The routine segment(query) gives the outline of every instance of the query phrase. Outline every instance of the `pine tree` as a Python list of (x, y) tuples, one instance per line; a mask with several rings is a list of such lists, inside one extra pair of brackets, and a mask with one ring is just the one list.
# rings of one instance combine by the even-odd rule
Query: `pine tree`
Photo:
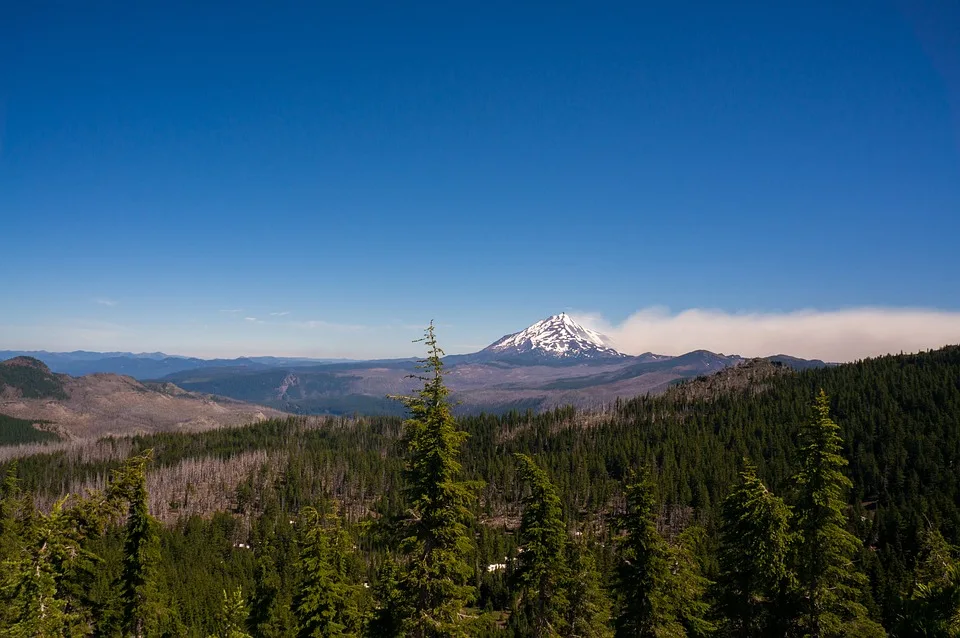
[(26, 521), (29, 509), (21, 492), (17, 475), (17, 463), (15, 462), (9, 466), (3, 483), (0, 487), (0, 628), (7, 627), (14, 622), (12, 592), (13, 582), (16, 572), (16, 567), (21, 559), (25, 543), (24, 535), (28, 526)]
[(12, 622), (3, 635), (26, 638), (83, 634), (86, 620), (80, 610), (72, 609), (60, 588), (60, 581), (65, 570), (80, 551), (79, 539), (73, 530), (68, 512), (63, 509), (67, 496), (56, 503), (49, 515), (35, 515), (28, 530), (25, 551), (4, 566), (9, 575), (4, 587), (4, 598), (10, 602), (7, 612)]
[(590, 638), (610, 638), (614, 635), (610, 626), (611, 614), (610, 600), (601, 585), (601, 579), (593, 553), (587, 542), (582, 539), (567, 543), (567, 563), (569, 567), (565, 586), (567, 605), (564, 615), (565, 623), (564, 636), (571, 638), (575, 637)]
[(841, 454), (841, 440), (838, 427), (830, 417), (829, 399), (822, 389), (815, 402), (815, 416), (800, 430), (800, 470), (793, 479), (798, 492), (794, 508), (796, 527), (794, 554), (802, 611), (800, 622), (803, 630), (813, 638), (841, 635), (847, 623), (856, 623), (858, 627), (866, 627), (866, 609), (859, 601), (866, 580), (853, 561), (860, 547), (860, 541), (847, 530), (847, 520), (845, 514), (846, 496), (852, 484), (844, 472), (847, 462)]
[(256, 564), (254, 570), (254, 588), (252, 593), (249, 623), (254, 634), (266, 638), (285, 638), (296, 631), (296, 619), (292, 612), (292, 578), (284, 578), (286, 574), (293, 572), (296, 561), (296, 551), (292, 527), (286, 523), (290, 520), (280, 510), (279, 503), (272, 496), (266, 500), (263, 513), (257, 518), (252, 533)]
[(615, 622), (616, 635), (624, 637), (655, 638), (678, 637), (686, 635), (677, 617), (670, 596), (671, 558), (669, 547), (656, 528), (656, 511), (653, 483), (646, 469), (641, 468), (626, 489), (626, 510), (620, 519), (620, 526), (625, 533), (619, 540), (619, 560), (615, 581), (618, 606)]
[(723, 501), (719, 561), (721, 573), (718, 585), (718, 608), (724, 620), (726, 634), (747, 637), (759, 637), (784, 634), (786, 630), (783, 624), (788, 611), (780, 604), (789, 586), (789, 576), (787, 564), (790, 539), (789, 526), (789, 509), (782, 500), (767, 490), (756, 474), (756, 468), (745, 461), (738, 487)]
[(938, 530), (925, 530), (921, 538), (921, 547), (914, 572), (912, 589), (904, 598), (896, 635), (905, 637), (954, 638), (960, 637), (960, 564), (957, 560), (955, 549), (949, 545)]
[(390, 637), (402, 636), (404, 620), (410, 613), (406, 606), (406, 600), (400, 584), (399, 566), (392, 557), (388, 556), (377, 571), (377, 578), (374, 584), (373, 592), (376, 603), (371, 619), (367, 627), (367, 636)]
[(157, 521), (149, 514), (146, 484), (146, 465), (151, 457), (151, 451), (132, 459), (122, 471), (115, 475), (114, 484), (127, 495), (129, 506), (125, 530), (123, 567), (120, 582), (124, 630), (126, 634), (141, 638), (149, 634), (156, 625), (159, 613), (155, 578), (154, 573), (159, 560)]
[(539, 638), (563, 635), (564, 611), (567, 605), (564, 587), (567, 577), (564, 553), (567, 539), (559, 495), (546, 474), (529, 456), (519, 453), (513, 454), (518, 464), (519, 476), (529, 490), (522, 502), (523, 511), (518, 537), (520, 552), (513, 578), (520, 598), (510, 621), (515, 628), (521, 621), (528, 629), (529, 635)]
[(404, 424), (404, 441), (406, 448), (405, 493), (409, 507), (405, 536), (400, 546), (406, 559), (399, 586), (406, 596), (404, 634), (418, 638), (432, 636), (464, 636), (464, 609), (474, 596), (474, 588), (469, 584), (472, 568), (467, 559), (473, 548), (469, 527), (474, 519), (469, 505), (475, 500), (478, 485), (461, 480), (462, 468), (459, 460), (467, 434), (457, 428), (448, 399), (449, 391), (443, 380), (443, 353), (437, 342), (432, 321), (422, 340), (427, 345), (427, 357), (420, 362), (422, 389), (413, 397), (399, 397), (411, 414)]
[(712, 583), (702, 575), (702, 570), (693, 550), (697, 546), (702, 547), (705, 539), (705, 530), (698, 526), (691, 526), (683, 531), (669, 548), (670, 576), (667, 580), (667, 592), (670, 608), (674, 610), (677, 620), (682, 627), (685, 635), (692, 638), (696, 638), (711, 635), (716, 629), (715, 624), (707, 619), (711, 607), (705, 598), (706, 593)]
[(300, 511), (299, 559), (302, 576), (298, 591), (294, 598), (294, 606), (299, 625), (298, 635), (305, 637), (358, 636), (361, 629), (361, 615), (358, 602), (358, 586), (348, 583), (347, 562), (351, 541), (341, 526), (339, 518), (333, 513), (322, 514), (311, 506)]
[(231, 594), (224, 590), (221, 609), (217, 619), (217, 632), (208, 638), (252, 638), (246, 630), (248, 614), (243, 595), (242, 589), (238, 587)]

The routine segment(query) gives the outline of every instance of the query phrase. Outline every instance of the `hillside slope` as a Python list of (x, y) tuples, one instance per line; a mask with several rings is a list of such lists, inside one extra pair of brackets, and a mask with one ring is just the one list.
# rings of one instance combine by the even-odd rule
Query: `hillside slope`
[(197, 431), (224, 426), (235, 426), (281, 416), (282, 412), (267, 407), (185, 391), (170, 384), (163, 386), (149, 386), (128, 377), (111, 374), (97, 374), (76, 378), (65, 375), (52, 375), (43, 363), (28, 364), (0, 362), (0, 379), (4, 384), (0, 393), (0, 413), (23, 420), (46, 422), (45, 429), (55, 431), (67, 438), (94, 438), (109, 435), (126, 435), (170, 430)]

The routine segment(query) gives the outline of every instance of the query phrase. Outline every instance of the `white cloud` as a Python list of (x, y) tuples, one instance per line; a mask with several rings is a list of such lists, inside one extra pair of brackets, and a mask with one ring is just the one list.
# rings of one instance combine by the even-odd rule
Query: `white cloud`
[(247, 316), (249, 317), (245, 317), (245, 321), (253, 323), (264, 323), (263, 321), (258, 319), (255, 317), (251, 317)]
[(269, 312), (270, 316), (285, 316), (290, 314), (290, 312), (288, 311), (283, 311), (281, 312)]
[(112, 307), (116, 306), (119, 302), (115, 300), (107, 298), (98, 298), (94, 300), (97, 304), (105, 306)]
[(718, 310), (692, 309), (673, 314), (662, 308), (649, 308), (638, 311), (618, 325), (611, 324), (598, 314), (572, 313), (580, 322), (607, 335), (618, 349), (629, 354), (648, 352), (676, 355), (698, 349), (748, 356), (763, 356), (782, 354), (839, 362), (892, 353), (911, 352), (960, 343), (960, 311), (949, 311), (863, 307), (829, 311), (806, 310), (782, 313), (730, 313)]

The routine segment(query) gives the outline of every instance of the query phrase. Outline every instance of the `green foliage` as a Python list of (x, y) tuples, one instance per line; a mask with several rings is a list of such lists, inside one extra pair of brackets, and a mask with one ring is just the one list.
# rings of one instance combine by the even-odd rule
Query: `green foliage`
[(613, 632), (610, 626), (611, 616), (611, 605), (607, 594), (602, 585), (602, 577), (598, 569), (592, 548), (582, 539), (567, 543), (566, 559), (568, 567), (565, 586), (567, 605), (564, 611), (564, 626), (562, 635), (566, 637), (601, 638), (612, 638)]
[[(641, 460), (650, 468), (644, 531), (651, 550), (629, 567), (651, 562), (661, 635), (703, 634), (703, 605), (714, 601), (721, 632), (742, 636), (724, 616), (742, 613), (723, 596), (762, 609), (761, 615), (793, 621), (803, 612), (803, 626), (772, 629), (765, 635), (788, 635), (811, 625), (799, 574), (802, 562), (815, 560), (800, 549), (821, 520), (853, 536), (854, 543), (826, 545), (855, 550), (838, 563), (855, 575), (829, 606), (839, 623), (821, 629), (821, 635), (882, 636), (876, 618), (897, 636), (950, 635), (957, 579), (937, 556), (956, 556), (934, 548), (957, 544), (960, 534), (960, 347), (766, 378), (763, 386), (698, 398), (676, 394), (622, 401), (605, 412), (587, 413), (565, 407), (547, 412), (468, 416), (453, 423), (457, 445), (446, 445), (433, 427), (434, 464), (427, 463), (428, 428), (391, 417), (273, 420), (246, 427), (192, 434), (172, 432), (103, 442), (95, 455), (69, 450), (23, 458), (7, 477), (0, 502), (0, 636), (28, 631), (42, 584), (65, 615), (45, 618), (92, 635), (121, 636), (123, 602), (119, 585), (125, 566), (129, 494), (116, 480), (103, 492), (66, 499), (55, 522), (49, 504), (35, 512), (33, 503), (50, 503), (85, 483), (97, 485), (123, 465), (121, 450), (155, 450), (151, 470), (164, 472), (152, 497), (161, 507), (182, 495), (180, 464), (201, 460), (222, 476), (230, 502), (225, 510), (171, 519), (155, 530), (160, 552), (152, 568), (157, 605), (164, 608), (155, 634), (203, 638), (223, 630), (224, 592), (249, 591), (249, 632), (258, 636), (296, 636), (295, 600), (304, 574), (300, 558), (304, 506), (336, 498), (341, 504), (343, 530), (357, 546), (347, 570), (349, 584), (368, 582), (373, 615), (366, 636), (410, 635), (417, 580), (410, 575), (419, 555), (423, 512), (438, 512), (439, 530), (463, 531), (460, 580), (449, 579), (478, 593), (448, 606), (463, 633), (480, 636), (527, 635), (520, 614), (510, 617), (516, 582), (519, 508), (528, 491), (513, 452), (535, 457), (558, 498), (567, 577), (556, 587), (568, 602), (558, 626), (560, 635), (582, 635), (603, 622), (589, 620), (595, 595), (611, 588), (619, 618), (632, 600), (618, 587), (624, 566), (613, 551), (630, 546), (608, 524), (625, 501), (623, 480)], [(811, 442), (810, 400), (821, 387), (834, 398), (829, 410), (836, 417), (834, 454), (850, 464), (805, 462)], [(413, 503), (430, 482), (412, 480), (437, 467), (451, 469), (438, 502)], [(831, 477), (827, 469), (851, 481), (813, 501), (813, 477)], [(233, 463), (257, 450), (265, 461), (242, 479), (228, 478)], [(464, 498), (459, 511), (448, 487), (485, 479), (478, 499)], [(787, 518), (792, 536), (781, 586), (785, 505), (770, 492), (783, 495), (797, 514)], [(800, 520), (801, 503), (831, 504), (833, 514)], [(39, 551), (39, 534), (68, 549), (56, 560)], [(754, 460), (756, 483), (737, 476), (742, 457)], [(50, 576), (46, 583), (34, 579), (30, 596), (25, 577), (31, 564)], [(419, 573), (451, 574), (446, 562), (430, 573), (421, 565)], [(940, 530), (943, 544), (926, 537), (931, 528)], [(567, 530), (592, 542), (571, 542)], [(462, 511), (462, 528), (449, 524)], [(707, 595), (707, 579), (719, 581)]]
[(405, 592), (401, 589), (400, 574), (400, 567), (392, 556), (388, 556), (383, 562), (377, 572), (377, 576), (374, 588), (374, 597), (377, 602), (370, 621), (367, 632), (369, 636), (379, 636), (390, 637), (403, 635), (403, 627), (407, 611), (406, 607)]
[(0, 363), (0, 394), (8, 387), (17, 390), (23, 398), (41, 398), (64, 399), (68, 398), (62, 382), (59, 377), (54, 374), (40, 361), (27, 357), (20, 357), (16, 360), (29, 361), (34, 363), (23, 365), (12, 364), (8, 361)]
[(73, 608), (62, 594), (62, 576), (80, 550), (78, 537), (71, 528), (69, 514), (63, 510), (64, 500), (55, 504), (50, 514), (38, 516), (27, 531), (24, 551), (4, 566), (7, 577), (3, 589), (3, 596), (10, 604), (9, 612), (11, 622), (5, 633), (11, 636), (43, 636), (84, 635), (85, 618), (80, 610)]
[(255, 635), (276, 638), (295, 635), (297, 624), (293, 611), (293, 579), (289, 576), (295, 572), (298, 558), (293, 527), (288, 523), (290, 519), (280, 509), (279, 504), (275, 498), (268, 498), (263, 512), (254, 525), (251, 536), (252, 543), (256, 549), (254, 587), (251, 607), (250, 624)]
[(789, 528), (789, 510), (783, 501), (768, 490), (756, 475), (756, 468), (745, 461), (737, 487), (723, 502), (719, 553), (720, 575), (717, 594), (719, 615), (724, 619), (723, 627), (725, 634), (746, 637), (759, 637), (785, 634), (792, 612), (786, 608), (784, 597), (789, 588), (791, 576), (788, 570), (788, 552), (791, 540)]
[(641, 467), (626, 488), (626, 509), (619, 522), (625, 536), (619, 539), (619, 562), (616, 572), (616, 588), (618, 607), (615, 623), (617, 636), (659, 637), (684, 636), (684, 629), (678, 619), (671, 599), (670, 570), (672, 559), (670, 549), (656, 528), (657, 514), (653, 482), (646, 468)]
[(710, 635), (717, 629), (713, 622), (707, 619), (711, 607), (705, 598), (706, 593), (712, 583), (702, 575), (701, 567), (695, 555), (696, 547), (704, 542), (705, 529), (693, 525), (682, 532), (675, 543), (670, 546), (670, 574), (667, 580), (669, 603), (684, 631), (686, 636), (699, 637)]
[(146, 481), (146, 464), (152, 456), (148, 453), (131, 460), (127, 467), (114, 475), (114, 484), (127, 497), (129, 504), (125, 535), (123, 569), (120, 580), (124, 632), (137, 638), (152, 634), (159, 621), (160, 610), (154, 571), (159, 560), (157, 523), (148, 513)]
[(242, 589), (238, 587), (231, 594), (223, 590), (223, 604), (218, 619), (216, 633), (210, 635), (209, 638), (252, 638), (245, 628), (248, 615)]
[(523, 511), (519, 532), (519, 552), (514, 578), (518, 599), (511, 621), (512, 627), (525, 629), (527, 635), (542, 638), (562, 635), (564, 627), (564, 611), (569, 604), (564, 587), (569, 579), (565, 559), (567, 539), (560, 498), (545, 472), (527, 455), (515, 453), (520, 478), (527, 486), (530, 492), (522, 499)]
[(301, 580), (293, 602), (299, 626), (299, 635), (304, 637), (359, 636), (363, 626), (363, 617), (360, 598), (362, 588), (349, 582), (348, 565), (351, 543), (349, 536), (342, 528), (338, 517), (332, 512), (321, 514), (316, 508), (308, 507), (300, 512), (299, 555), (299, 565), (301, 572)]
[(427, 347), (427, 356), (421, 363), (423, 387), (415, 396), (399, 398), (411, 413), (404, 425), (404, 441), (406, 449), (405, 494), (409, 507), (401, 549), (406, 560), (399, 585), (406, 596), (403, 627), (406, 635), (417, 637), (463, 635), (463, 611), (474, 595), (474, 588), (468, 584), (472, 571), (467, 559), (474, 548), (468, 530), (474, 518), (469, 506), (475, 499), (476, 485), (462, 480), (462, 468), (459, 460), (467, 434), (457, 428), (448, 400), (449, 391), (444, 384), (442, 354), (431, 322), (423, 339)]
[(947, 543), (938, 530), (929, 530), (924, 533), (916, 567), (914, 571), (913, 586), (905, 597), (897, 628), (897, 635), (906, 637), (955, 638), (960, 636), (960, 565), (956, 557), (956, 550)]
[(804, 631), (813, 637), (841, 635), (845, 623), (864, 618), (868, 612), (859, 600), (867, 580), (854, 563), (861, 542), (847, 529), (846, 508), (846, 495), (852, 484), (844, 472), (847, 462), (841, 454), (842, 444), (838, 427), (830, 417), (830, 406), (828, 396), (821, 390), (814, 404), (815, 415), (800, 431), (800, 469), (794, 478), (797, 494), (794, 510), (796, 516), (794, 557), (801, 608), (800, 624)]
[(32, 421), (20, 419), (0, 414), (0, 445), (16, 445), (28, 443), (39, 443), (59, 440), (59, 438), (55, 433), (37, 429)]

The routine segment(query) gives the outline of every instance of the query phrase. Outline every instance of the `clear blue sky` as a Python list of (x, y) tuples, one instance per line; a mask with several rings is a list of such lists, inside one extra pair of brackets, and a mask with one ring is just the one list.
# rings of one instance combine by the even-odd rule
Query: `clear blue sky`
[(708, 308), (734, 313), (882, 306), (960, 310), (960, 3), (947, 2), (726, 3), (422, 3), (414, 10), (398, 3), (12, 2), (0, 12), (0, 207), (3, 273), (0, 277), (0, 348), (124, 349), (213, 354), (265, 353), (364, 356), (410, 354), (411, 327), (437, 319), (451, 351), (469, 350), (560, 310), (597, 312), (616, 324), (641, 307)]

